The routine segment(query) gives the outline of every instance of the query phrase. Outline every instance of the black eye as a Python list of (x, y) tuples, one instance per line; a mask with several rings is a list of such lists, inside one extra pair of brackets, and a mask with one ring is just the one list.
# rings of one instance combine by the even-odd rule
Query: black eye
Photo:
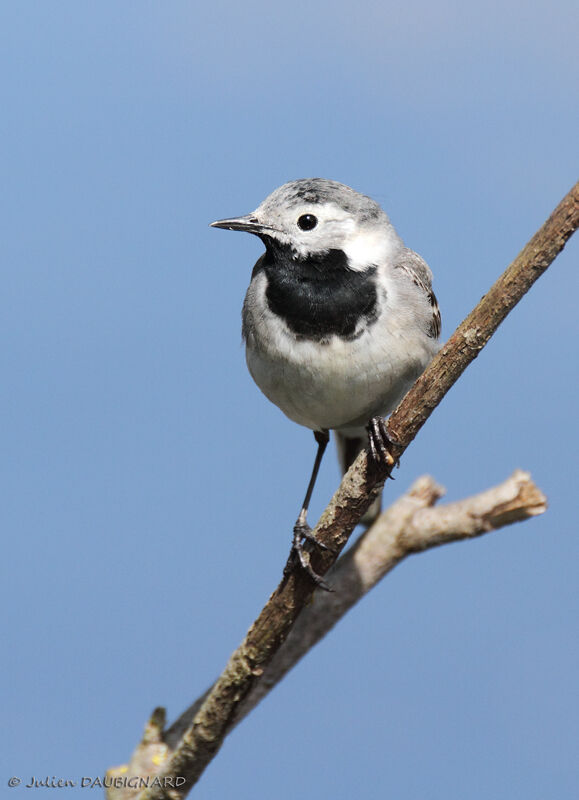
[(309, 231), (316, 227), (318, 221), (316, 216), (309, 214), (304, 214), (298, 218), (297, 223), (299, 228), (304, 231)]

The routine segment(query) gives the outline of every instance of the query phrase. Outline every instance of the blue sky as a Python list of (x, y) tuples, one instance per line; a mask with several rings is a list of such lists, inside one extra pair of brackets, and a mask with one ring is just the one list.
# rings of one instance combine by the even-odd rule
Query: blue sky
[[(261, 252), (258, 240), (207, 228), (212, 219), (250, 212), (276, 185), (314, 175), (340, 180), (380, 201), (406, 242), (431, 264), (447, 337), (577, 179), (577, 10), (574, 2), (428, 3), (267, 3), (117, 2), (48, 4), (23, 0), (0, 10), (2, 271), (0, 433), (4, 708), (2, 785), (12, 776), (95, 777), (128, 758), (152, 707), (166, 704), (171, 720), (213, 681), (279, 579), (314, 452), (313, 438), (265, 401), (247, 374), (240, 339), (240, 309), (252, 266)], [(195, 791), (198, 798), (296, 797), (503, 800), (572, 797), (578, 782), (579, 671), (575, 455), (578, 240), (573, 239), (441, 405), (408, 452), (388, 494), (394, 498), (421, 473), (431, 473), (455, 499), (496, 484), (518, 467), (529, 469), (550, 500), (545, 516), (472, 542), (438, 549), (405, 562), (346, 618), (231, 736)], [(311, 511), (314, 518), (338, 484), (333, 454), (324, 463)]]

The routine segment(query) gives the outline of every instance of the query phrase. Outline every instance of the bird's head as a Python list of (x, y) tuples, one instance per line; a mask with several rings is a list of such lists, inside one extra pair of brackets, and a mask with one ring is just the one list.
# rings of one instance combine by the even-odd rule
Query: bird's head
[(319, 178), (311, 178), (289, 182), (278, 188), (263, 201), (254, 212), (241, 217), (219, 220), (212, 223), (213, 227), (250, 232), (260, 237), (268, 249), (283, 248), (290, 251), (295, 259), (306, 259), (310, 256), (318, 256), (333, 250), (342, 250), (347, 256), (349, 269), (362, 271), (390, 256), (402, 243), (385, 213), (376, 202), (341, 183)]

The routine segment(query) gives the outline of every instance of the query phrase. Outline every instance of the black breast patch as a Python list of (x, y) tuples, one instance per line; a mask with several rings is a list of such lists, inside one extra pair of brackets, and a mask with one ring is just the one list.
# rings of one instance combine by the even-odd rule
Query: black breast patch
[(375, 283), (375, 266), (362, 273), (349, 269), (347, 257), (341, 249), (333, 249), (321, 254), (315, 254), (300, 258), (294, 258), (288, 249), (266, 243), (267, 251), (256, 265), (256, 270), (265, 272), (268, 282), (265, 296), (270, 310), (282, 318), (293, 332), (298, 336), (319, 341), (326, 340), (333, 334), (349, 340), (361, 335), (363, 329), (356, 330), (361, 320), (369, 324), (376, 320), (377, 304), (377, 295)]

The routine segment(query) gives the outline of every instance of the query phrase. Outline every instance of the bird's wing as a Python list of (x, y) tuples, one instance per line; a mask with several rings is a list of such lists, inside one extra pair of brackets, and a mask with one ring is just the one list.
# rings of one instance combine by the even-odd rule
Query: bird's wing
[(408, 248), (404, 248), (393, 267), (405, 273), (412, 281), (424, 294), (432, 309), (432, 317), (429, 328), (427, 332), (430, 337), (435, 339), (438, 338), (441, 332), (441, 316), (437, 300), (432, 288), (432, 274), (430, 269), (422, 257)]

